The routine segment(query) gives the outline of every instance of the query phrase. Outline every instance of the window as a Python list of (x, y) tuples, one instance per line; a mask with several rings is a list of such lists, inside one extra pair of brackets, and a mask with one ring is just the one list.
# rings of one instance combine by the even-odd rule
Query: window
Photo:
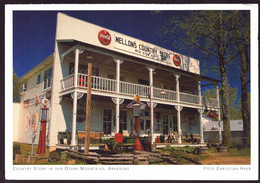
[(23, 83), (20, 87), (19, 89), (19, 93), (23, 93), (23, 92), (27, 91), (27, 83)]
[(111, 134), (111, 124), (112, 114), (112, 110), (110, 109), (104, 109), (103, 122), (103, 131), (105, 135)]
[(44, 72), (44, 89), (50, 88), (51, 86), (52, 72), (52, 68), (49, 69)]
[(163, 115), (163, 134), (166, 135), (167, 135), (169, 130), (168, 123), (168, 115)]
[(149, 86), (149, 81), (148, 80), (138, 79), (138, 84), (145, 85)]
[(122, 130), (127, 130), (127, 111), (120, 111), (120, 131), (118, 132), (122, 133), (124, 131)]
[(177, 116), (175, 116), (177, 115), (173, 116), (173, 131), (178, 131), (177, 122)]
[(112, 74), (108, 74), (107, 77), (107, 78), (111, 79), (114, 79), (114, 75)]
[(41, 76), (40, 73), (37, 77), (37, 81), (36, 85), (39, 85), (41, 81)]

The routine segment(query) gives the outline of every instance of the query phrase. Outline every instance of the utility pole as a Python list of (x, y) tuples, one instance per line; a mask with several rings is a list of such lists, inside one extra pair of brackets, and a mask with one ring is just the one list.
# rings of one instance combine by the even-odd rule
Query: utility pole
[(85, 145), (84, 154), (88, 154), (89, 150), (90, 140), (90, 120), (91, 98), (91, 90), (92, 82), (91, 78), (92, 74), (92, 63), (88, 63), (88, 76), (87, 91), (86, 108), (86, 115), (87, 115), (85, 131)]

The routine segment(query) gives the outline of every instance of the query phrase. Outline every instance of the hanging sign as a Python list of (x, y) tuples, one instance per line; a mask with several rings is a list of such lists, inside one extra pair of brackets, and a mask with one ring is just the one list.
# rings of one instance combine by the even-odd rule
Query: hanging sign
[(25, 116), (24, 127), (24, 131), (27, 133), (29, 131), (30, 123), (30, 115), (28, 111)]
[(34, 112), (32, 119), (32, 125), (31, 129), (33, 133), (35, 133), (37, 129), (38, 123), (38, 113), (36, 112)]
[(181, 64), (181, 59), (179, 55), (175, 54), (173, 57), (173, 62), (176, 66), (180, 66)]
[(101, 44), (105, 45), (109, 45), (111, 42), (111, 36), (109, 32), (105, 30), (101, 30), (98, 34), (98, 38)]
[(77, 114), (76, 121), (80, 123), (84, 122), (86, 118), (86, 114), (85, 111), (81, 110), (83, 109), (78, 109), (80, 110), (77, 110)]

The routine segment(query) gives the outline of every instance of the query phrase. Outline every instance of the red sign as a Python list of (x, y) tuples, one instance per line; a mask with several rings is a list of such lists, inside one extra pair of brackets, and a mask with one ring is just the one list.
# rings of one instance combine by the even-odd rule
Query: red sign
[(98, 34), (98, 38), (100, 42), (104, 45), (109, 45), (111, 42), (111, 36), (108, 31), (104, 30), (101, 30)]
[(24, 101), (23, 104), (24, 107), (28, 107), (29, 105), (29, 99), (28, 99)]
[(173, 61), (176, 66), (180, 66), (181, 64), (181, 59), (179, 55), (175, 54), (173, 57)]
[(121, 133), (117, 133), (114, 138), (116, 142), (121, 143), (123, 140), (124, 139), (122, 134)]
[(39, 102), (39, 96), (40, 95), (36, 94), (35, 99), (35, 104), (37, 105)]

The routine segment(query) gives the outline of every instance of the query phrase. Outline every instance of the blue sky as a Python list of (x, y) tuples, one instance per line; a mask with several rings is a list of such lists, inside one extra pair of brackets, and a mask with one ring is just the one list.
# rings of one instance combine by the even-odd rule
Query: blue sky
[[(54, 47), (57, 11), (14, 11), (13, 16), (13, 68), (15, 73), (20, 77), (37, 65), (44, 59), (54, 52)], [(173, 48), (172, 43), (163, 41), (156, 32), (164, 24), (164, 20), (169, 18), (177, 14), (184, 13), (183, 11), (163, 11), (158, 14), (154, 14), (149, 11), (59, 11), (79, 19), (90, 22), (121, 33), (146, 41), (159, 46), (197, 59), (201, 59), (200, 51), (188, 50), (184, 52), (177, 47)], [(231, 87), (238, 87), (238, 98), (240, 98), (240, 79), (232, 79), (232, 77), (239, 77), (239, 72), (235, 70), (229, 75)], [(218, 79), (220, 78), (208, 73), (207, 76)]]

